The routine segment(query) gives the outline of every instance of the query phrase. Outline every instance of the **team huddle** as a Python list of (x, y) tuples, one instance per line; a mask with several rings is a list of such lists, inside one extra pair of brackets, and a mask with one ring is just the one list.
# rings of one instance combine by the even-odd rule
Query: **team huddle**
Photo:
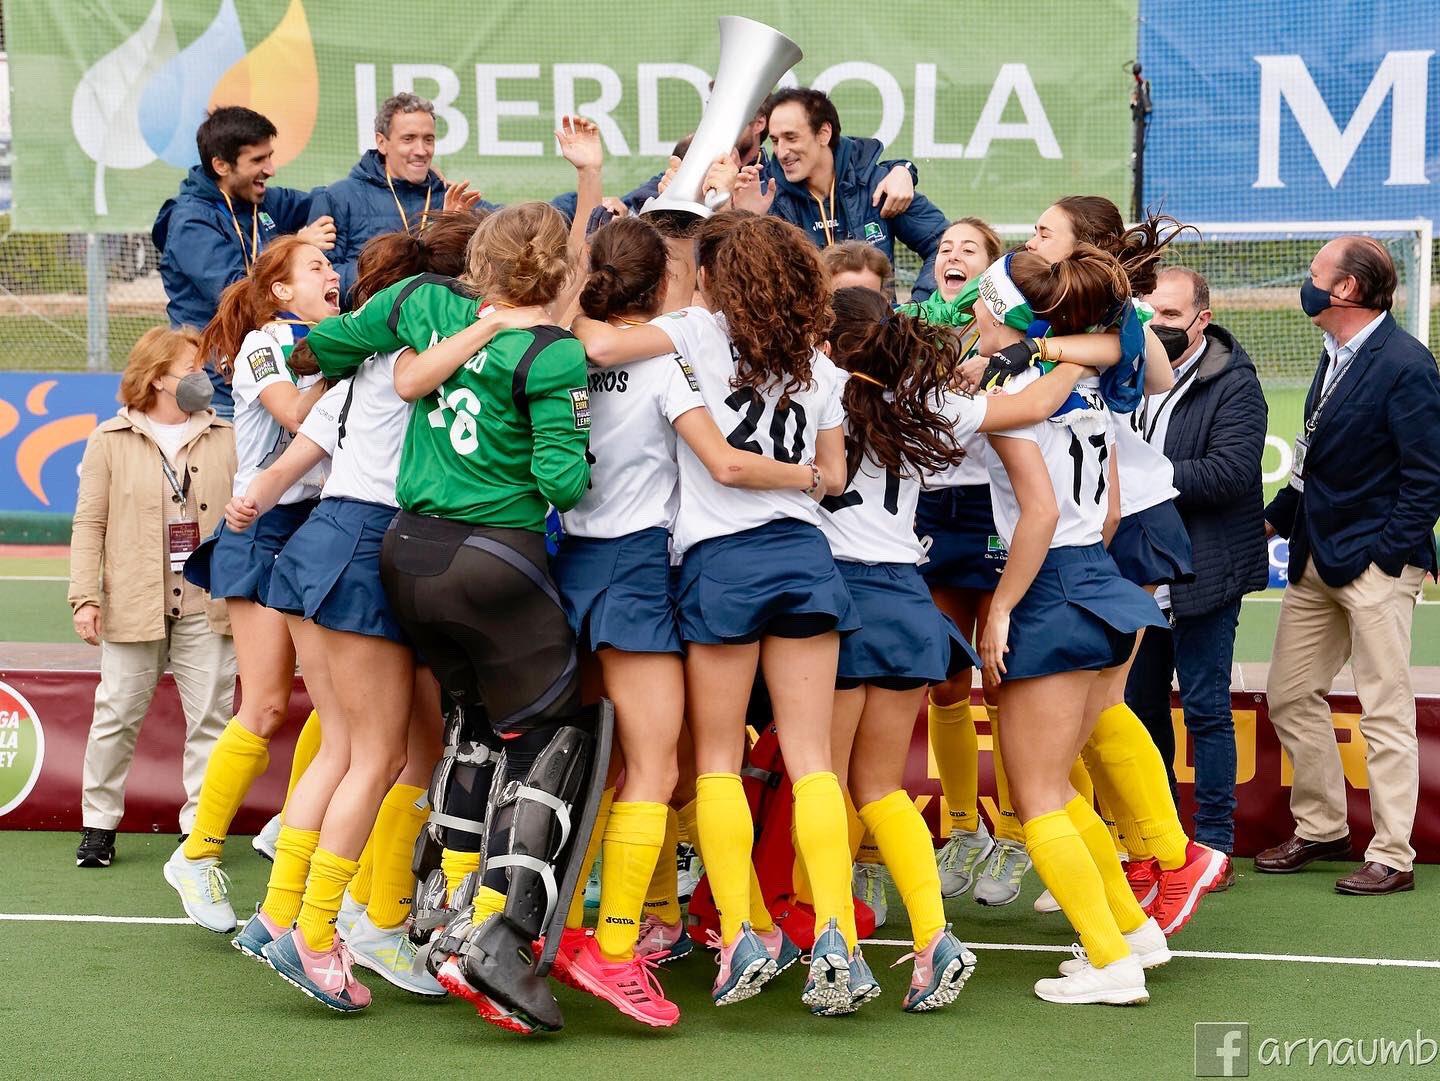
[[(714, 1003), (739, 1004), (802, 961), (802, 1002), (816, 1016), (850, 1015), (882, 992), (859, 943), (883, 901), (882, 863), (910, 919), (912, 973), (901, 1008), (918, 1013), (951, 1005), (977, 968), (942, 904), (970, 890), (985, 905), (1013, 902), (1032, 864), (1047, 889), (1037, 907), (1065, 914), (1084, 948), (1034, 991), (1050, 1003), (1145, 1003), (1146, 971), (1171, 959), (1167, 942), (1229, 870), (1227, 857), (1186, 837), (1158, 750), (1124, 698), (1126, 673), (1145, 628), (1166, 626), (1153, 592), (1191, 574), (1169, 463), (1144, 435), (1162, 420), (1188, 333), (1147, 326), (1159, 262), (1180, 224), (1160, 217), (1128, 230), (1108, 199), (1071, 196), (1043, 212), (1027, 245), (1008, 252), (985, 222), (960, 218), (943, 234), (928, 300), (894, 307), (885, 256), (857, 241), (822, 249), (794, 223), (741, 209), (758, 170), (714, 169), (738, 209), (620, 216), (586, 234), (602, 198), (600, 140), (593, 123), (568, 116), (555, 136), (578, 177), (573, 225), (548, 203), (433, 212), (367, 242), (346, 290), (324, 251), (301, 235), (273, 240), (223, 296), (195, 357), (214, 360), (234, 395), (238, 469), (224, 525), (189, 557), (184, 576), (229, 603), (244, 698), (208, 763), (194, 829), (164, 867), (190, 918), (217, 933), (237, 929), (221, 861), (230, 824), (285, 718), (297, 659), (314, 709), (298, 742), (265, 898), (231, 941), (314, 999), (346, 1013), (371, 1004), (357, 966), (419, 995), (463, 997), (492, 1025), (523, 1034), (562, 1027), (551, 976), (652, 1027), (679, 1021), (656, 970), (692, 954), (701, 926), (718, 958)], [(751, 725), (772, 732), (792, 793), (783, 901), (755, 865), (756, 822), (744, 780)], [(939, 853), (903, 779), (915, 719), (927, 705), (949, 836)], [(977, 808), (977, 738), (969, 701), (978, 668), (993, 728), (1000, 811), (993, 837)], [(706, 873), (686, 924), (674, 856), (679, 837), (695, 847)], [(585, 929), (583, 884), (600, 857), (597, 925)]]

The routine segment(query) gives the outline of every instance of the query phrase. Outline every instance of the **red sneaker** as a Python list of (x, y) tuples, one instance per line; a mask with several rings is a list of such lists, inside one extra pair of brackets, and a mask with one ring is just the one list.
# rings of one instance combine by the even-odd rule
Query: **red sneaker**
[(1159, 890), (1159, 879), (1161, 868), (1155, 858), (1130, 859), (1124, 865), (1126, 876), (1138, 904), (1149, 913), (1149, 908), (1156, 900)]
[(1229, 858), (1226, 854), (1191, 841), (1186, 849), (1186, 863), (1176, 870), (1160, 870), (1158, 896), (1148, 912), (1157, 922), (1167, 937), (1177, 934), (1190, 920), (1204, 895), (1212, 890), (1222, 878)]
[(489, 1024), (517, 1034), (529, 1035), (537, 1031), (538, 1026), (522, 1012), (508, 1009), (471, 985), (465, 977), (456, 957), (452, 955), (439, 969), (436, 975), (437, 982), (451, 994), (468, 1002), (475, 1008), (478, 1015)]
[(671, 1027), (679, 1020), (680, 1012), (677, 1006), (667, 1000), (655, 975), (653, 963), (643, 958), (635, 958), (621, 962), (608, 961), (601, 954), (594, 937), (587, 937), (579, 949), (569, 960), (569, 978), (566, 982), (613, 1005), (622, 1013), (652, 1027)]
[[(571, 972), (574, 959), (593, 937), (593, 933), (583, 928), (565, 928), (562, 933), (561, 940), (549, 974), (563, 984), (577, 990), (586, 991), (589, 989), (576, 981)], [(537, 957), (540, 951), (536, 950)]]

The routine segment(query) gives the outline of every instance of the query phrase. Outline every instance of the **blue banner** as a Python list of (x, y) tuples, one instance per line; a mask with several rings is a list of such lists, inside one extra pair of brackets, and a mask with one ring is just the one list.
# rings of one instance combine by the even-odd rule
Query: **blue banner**
[(118, 410), (117, 394), (120, 378), (118, 373), (75, 374), (0, 372), (0, 513), (16, 511), (74, 513), (79, 467), (90, 431)]
[(1201, 4), (1171, 0), (1141, 0), (1139, 56), (1154, 97), (1145, 158), (1145, 201), (1183, 219), (1204, 221), (1355, 220), (1434, 218), (1440, 214), (1440, 4), (1437, 0), (1333, 0), (1305, 5), (1222, 0)]

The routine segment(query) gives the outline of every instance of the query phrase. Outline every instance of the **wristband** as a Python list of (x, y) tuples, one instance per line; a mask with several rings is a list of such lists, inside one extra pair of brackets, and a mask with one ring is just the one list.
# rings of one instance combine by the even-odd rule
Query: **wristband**
[(814, 461), (810, 460), (804, 464), (811, 470), (812, 480), (811, 486), (803, 490), (803, 494), (808, 496), (813, 494), (822, 487), (823, 479), (823, 475), (821, 471)]

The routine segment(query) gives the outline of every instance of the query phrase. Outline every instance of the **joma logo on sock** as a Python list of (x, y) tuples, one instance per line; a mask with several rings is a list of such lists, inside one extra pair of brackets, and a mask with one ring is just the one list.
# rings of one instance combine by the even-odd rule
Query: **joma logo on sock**
[(637, 923), (633, 919), (622, 917), (606, 916), (605, 922), (611, 924), (626, 925), (633, 926)]

